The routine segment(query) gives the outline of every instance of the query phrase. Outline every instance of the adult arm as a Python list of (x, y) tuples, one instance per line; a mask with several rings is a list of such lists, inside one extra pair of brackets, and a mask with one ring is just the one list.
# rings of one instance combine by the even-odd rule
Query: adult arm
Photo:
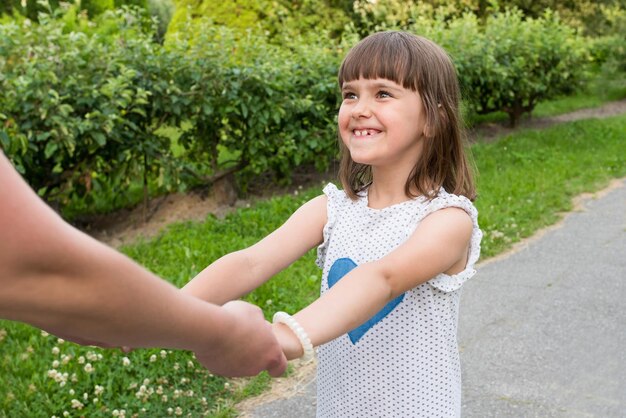
[[(310, 305), (293, 316), (307, 333), (313, 345), (317, 346), (330, 341), (359, 326), (377, 313), (389, 302), (404, 292), (421, 284), (441, 273), (455, 274), (463, 270), (467, 262), (469, 245), (472, 231), (472, 221), (468, 214), (461, 209), (455, 208), (447, 208), (436, 211), (422, 221), (408, 240), (386, 256), (376, 261), (361, 265), (352, 270), (319, 298)], [(282, 324), (275, 324), (274, 329), (289, 360), (303, 355), (301, 344), (288, 327)]]
[(25, 322), (72, 340), (84, 343), (94, 343), (105, 346), (164, 347), (194, 351), (199, 361), (212, 372), (232, 376), (253, 375), (265, 369), (275, 376), (282, 374), (286, 366), (284, 357), (268, 323), (264, 320), (260, 309), (242, 302), (236, 302), (219, 307), (184, 294), (121, 254), (68, 225), (41, 200), (14, 170), (4, 155), (0, 151), (0, 317)]

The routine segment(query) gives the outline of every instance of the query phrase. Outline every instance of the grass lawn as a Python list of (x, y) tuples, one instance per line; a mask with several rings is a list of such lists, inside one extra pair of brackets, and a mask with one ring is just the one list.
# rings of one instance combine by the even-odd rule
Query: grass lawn
[[(249, 385), (243, 388), (236, 382), (212, 375), (200, 368), (189, 353), (163, 350), (138, 350), (129, 354), (78, 346), (57, 339), (31, 327), (0, 320), (0, 417), (40, 417), (83, 416), (94, 417), (237, 416), (232, 405), (241, 398), (262, 391), (269, 380), (266, 374), (249, 380)], [(477, 143), (471, 147), (478, 170), (478, 197), (479, 222), (484, 232), (483, 259), (500, 253), (517, 241), (558, 220), (561, 213), (571, 209), (572, 196), (604, 188), (611, 179), (626, 176), (626, 115), (602, 120), (591, 120), (568, 123), (543, 130), (518, 132), (493, 143)], [(277, 197), (234, 212), (222, 219), (210, 217), (203, 223), (180, 223), (171, 226), (157, 238), (123, 248), (125, 253), (180, 287), (209, 263), (225, 253), (254, 243), (278, 226), (302, 203), (320, 193), (321, 186), (292, 195)], [(248, 300), (262, 307), (268, 318), (277, 310), (296, 311), (316, 298), (321, 273), (314, 263), (314, 251), (248, 296)]]

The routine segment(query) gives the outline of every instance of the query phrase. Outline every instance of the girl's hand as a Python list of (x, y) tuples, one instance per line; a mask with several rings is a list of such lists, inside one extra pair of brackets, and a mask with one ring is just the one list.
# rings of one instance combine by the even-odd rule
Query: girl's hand
[(272, 325), (273, 332), (282, 348), (283, 352), (288, 360), (291, 360), (302, 357), (304, 353), (302, 346), (299, 340), (296, 335), (292, 332), (290, 328), (284, 324), (278, 323)]

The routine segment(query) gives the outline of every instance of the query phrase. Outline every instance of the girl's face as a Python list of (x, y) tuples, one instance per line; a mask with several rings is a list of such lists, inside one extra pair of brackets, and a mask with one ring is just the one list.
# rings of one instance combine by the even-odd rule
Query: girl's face
[(343, 142), (350, 152), (353, 161), (375, 167), (388, 167), (412, 169), (420, 155), (425, 124), (425, 114), (419, 93), (406, 88), (390, 80), (380, 78), (376, 79), (359, 79), (343, 83), (342, 90), (343, 101), (340, 108), (338, 118), (339, 131)]

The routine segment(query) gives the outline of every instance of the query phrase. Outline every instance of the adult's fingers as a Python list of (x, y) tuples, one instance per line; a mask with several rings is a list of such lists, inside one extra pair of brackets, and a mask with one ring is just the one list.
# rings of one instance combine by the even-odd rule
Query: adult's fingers
[(279, 377), (284, 374), (287, 367), (287, 360), (285, 355), (281, 350), (279, 358), (275, 361), (271, 361), (267, 369), (268, 373), (273, 377)]

